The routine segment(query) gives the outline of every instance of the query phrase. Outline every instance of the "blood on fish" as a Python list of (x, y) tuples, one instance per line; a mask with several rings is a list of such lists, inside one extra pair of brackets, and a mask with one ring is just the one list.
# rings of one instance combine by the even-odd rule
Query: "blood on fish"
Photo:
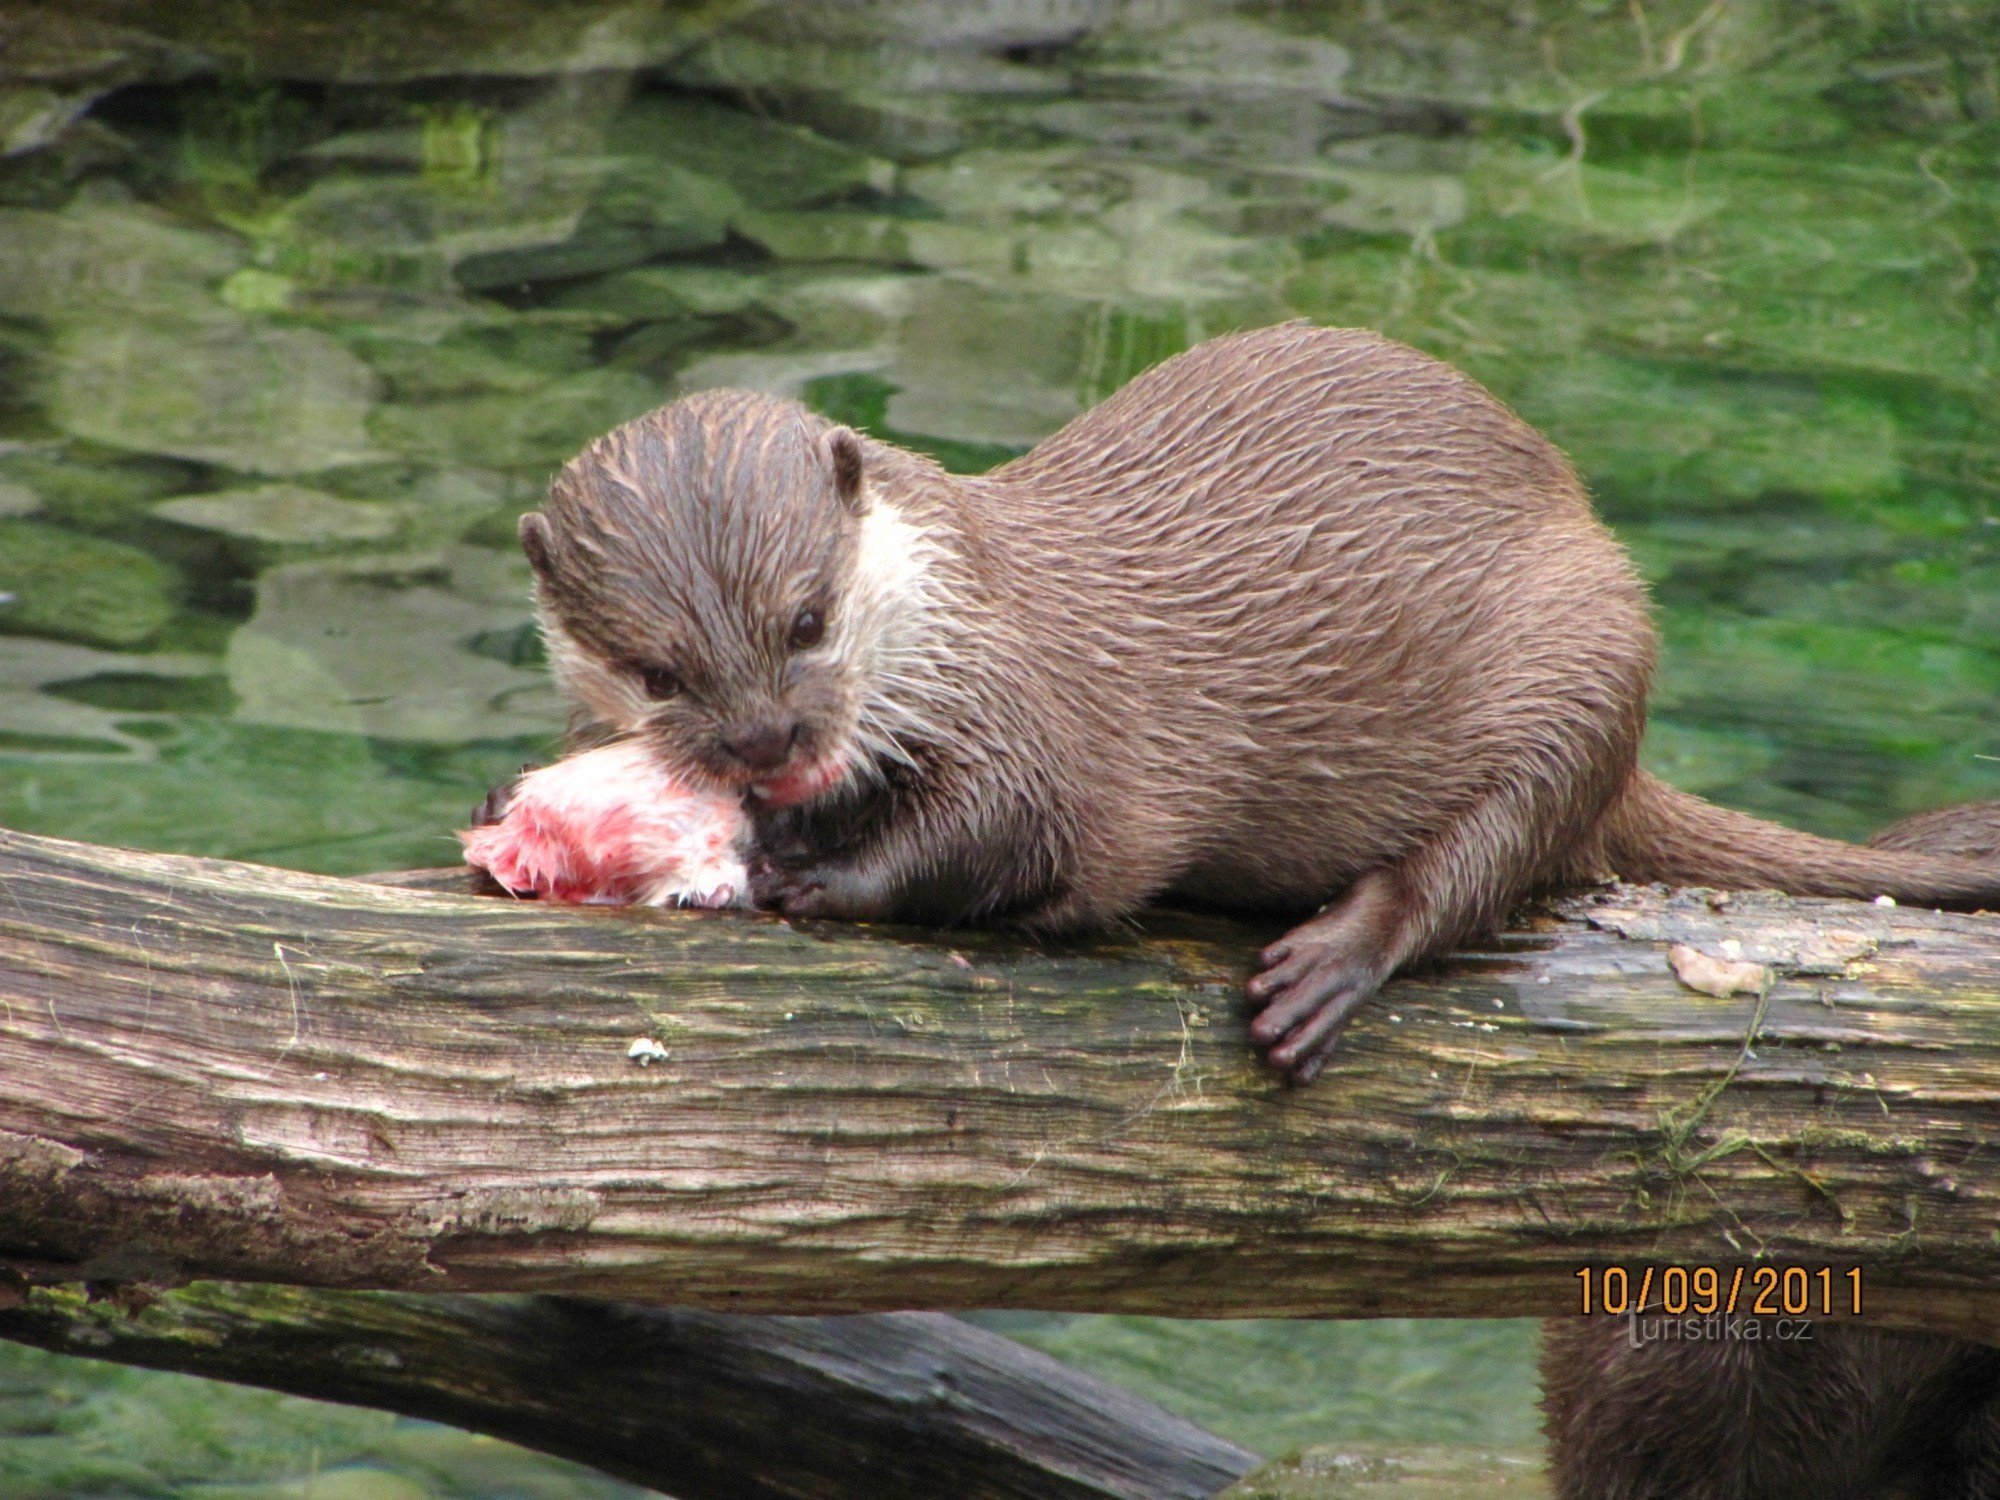
[(573, 903), (671, 905), (718, 907), (747, 905), (748, 874), (741, 853), (747, 842), (747, 822), (735, 797), (692, 787), (667, 774), (644, 746), (625, 741), (575, 755), (526, 774), (515, 784), (505, 814), (497, 822), (460, 833), (467, 860), (514, 894)]

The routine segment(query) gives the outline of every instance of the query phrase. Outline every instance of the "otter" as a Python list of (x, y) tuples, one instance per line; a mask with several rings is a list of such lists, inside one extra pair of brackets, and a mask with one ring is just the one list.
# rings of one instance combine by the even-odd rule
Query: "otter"
[(753, 821), (756, 901), (794, 917), (1016, 922), (1041, 932), (1104, 925), (1157, 898), (1299, 917), (1247, 982), (1252, 1036), (1278, 1070), (1302, 1084), (1320, 1073), (1346, 1020), (1392, 974), (1486, 931), (1528, 892), (1617, 873), (1627, 878), (1948, 903), (2000, 902), (2000, 865), (1859, 847), (1781, 829), (1673, 790), (1636, 766), (1656, 647), (1644, 588), (1563, 454), (1464, 373), (1378, 334), (1294, 323), (1218, 338), (1157, 366), (1017, 459), (976, 478), (825, 420), (798, 403), (736, 390), (690, 395), (602, 436), (566, 467), (520, 529), (555, 675), (594, 733), (639, 741), (680, 781), (742, 796)]
[(1559, 1500), (1990, 1500), (2000, 1493), (2000, 1349), (1939, 1335), (1881, 1330), (1854, 1323), (1816, 1322), (1809, 1339), (1753, 1342), (1720, 1337), (1699, 1341), (1634, 1341), (1624, 1318), (1574, 1318), (1546, 1325), (1541, 1362), (1552, 1496)]

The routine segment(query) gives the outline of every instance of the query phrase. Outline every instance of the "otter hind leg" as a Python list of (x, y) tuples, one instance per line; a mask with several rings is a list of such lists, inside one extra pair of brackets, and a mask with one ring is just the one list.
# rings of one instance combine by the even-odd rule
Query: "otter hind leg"
[(1449, 950), (1454, 943), (1492, 926), (1548, 869), (1556, 851), (1567, 847), (1598, 813), (1604, 798), (1585, 776), (1571, 783), (1522, 779), (1501, 784), (1409, 854), (1363, 875), (1342, 897), (1260, 954), (1261, 971), (1246, 983), (1246, 994), (1258, 1013), (1250, 1024), (1251, 1039), (1266, 1050), (1269, 1061), (1297, 1083), (1308, 1083), (1322, 1071), (1342, 1030), (1360, 1006), (1395, 970)]
[(1251, 1039), (1264, 1049), (1270, 1064), (1302, 1085), (1317, 1077), (1329, 1058), (1335, 1040), (1357, 1009), (1400, 963), (1407, 903), (1399, 892), (1396, 866), (1365, 874), (1338, 902), (1262, 951), (1262, 971), (1248, 981), (1245, 991), (1252, 1003), (1263, 1007), (1250, 1024)]

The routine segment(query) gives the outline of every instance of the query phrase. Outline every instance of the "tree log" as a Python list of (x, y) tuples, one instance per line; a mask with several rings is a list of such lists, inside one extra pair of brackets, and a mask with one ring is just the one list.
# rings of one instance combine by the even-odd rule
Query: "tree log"
[(0, 1337), (76, 1354), (193, 1373), (440, 1420), (572, 1458), (686, 1500), (820, 1500), (843, 1495), (889, 1500), (1194, 1500), (1215, 1494), (1258, 1463), (1257, 1457), (1123, 1390), (1002, 1337), (935, 1313), (810, 1318), (746, 1316), (549, 1296), (422, 1296), (200, 1283), (128, 1313), (68, 1291), (38, 1291), (0, 1315)]
[[(414, 1290), (546, 1290), (774, 1313), (998, 1306), (1194, 1315), (1479, 1316), (1558, 1313), (1576, 1306), (1579, 1265), (1792, 1263), (1863, 1270), (1867, 1317), (1999, 1339), (2000, 920), (1852, 903), (1618, 889), (1562, 904), (1441, 972), (1398, 981), (1367, 1007), (1319, 1084), (1291, 1091), (1260, 1069), (1245, 1043), (1237, 988), (1261, 932), (1167, 913), (1130, 932), (1070, 945), (715, 914), (560, 909), (0, 835), (0, 1263), (31, 1281), (234, 1279)], [(1672, 944), (1747, 963), (1761, 992), (1717, 998), (1688, 989), (1669, 964)]]

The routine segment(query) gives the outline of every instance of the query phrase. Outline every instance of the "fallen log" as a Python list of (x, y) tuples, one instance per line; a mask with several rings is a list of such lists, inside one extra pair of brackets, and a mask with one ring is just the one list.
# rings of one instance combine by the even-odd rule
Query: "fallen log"
[(1004, 1338), (939, 1313), (810, 1318), (747, 1316), (550, 1296), (435, 1296), (199, 1283), (129, 1310), (66, 1290), (37, 1290), (0, 1314), (0, 1337), (63, 1352), (197, 1374), (447, 1422), (571, 1458), (685, 1500), (819, 1500), (842, 1495), (892, 1500), (1202, 1500), (1257, 1465), (1258, 1457), (1134, 1395)]
[[(404, 891), (271, 869), (0, 835), (0, 1265), (25, 1281), (238, 1279), (428, 1291), (542, 1290), (776, 1312), (1008, 1306), (1199, 1315), (1478, 1316), (1560, 1313), (1577, 1305), (1579, 1267), (1756, 1262), (1861, 1269), (1866, 1317), (2000, 1338), (2000, 1159), (1990, 1149), (2000, 1079), (2000, 920), (1851, 903), (1618, 888), (1560, 906), (1439, 973), (1399, 981), (1368, 1007), (1320, 1084), (1290, 1091), (1259, 1068), (1245, 1043), (1236, 990), (1261, 932), (1167, 913), (1140, 929), (1061, 946), (988, 933), (929, 934), (728, 914), (589, 911)], [(1688, 988), (1668, 959), (1677, 946), (1754, 985), (1724, 999)]]

